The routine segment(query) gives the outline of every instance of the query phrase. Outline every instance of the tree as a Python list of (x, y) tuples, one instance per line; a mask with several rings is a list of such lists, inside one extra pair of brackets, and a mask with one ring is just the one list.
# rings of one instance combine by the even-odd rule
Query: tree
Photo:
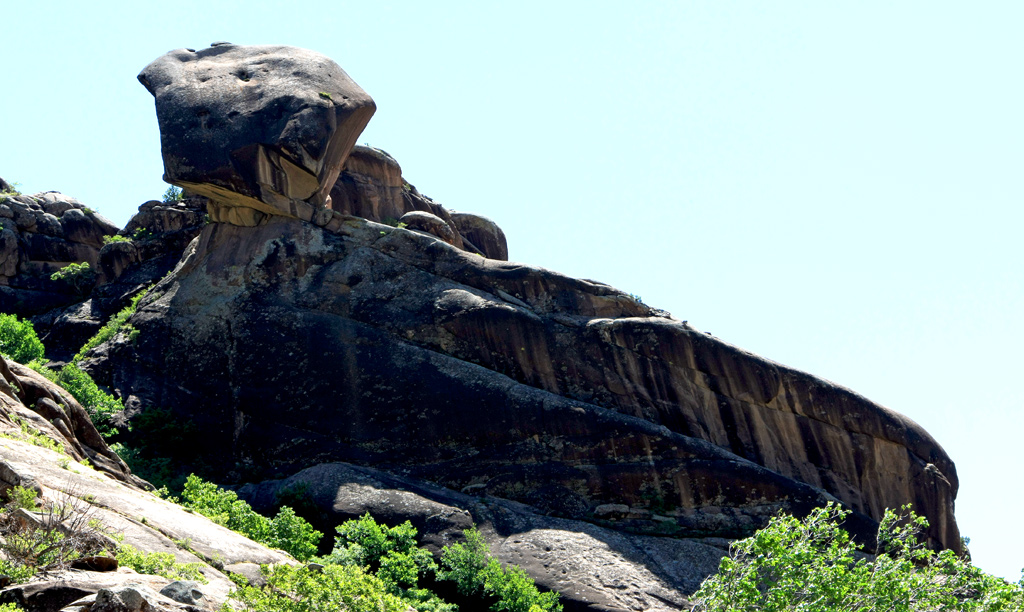
[(718, 574), (708, 578), (694, 595), (698, 612), (780, 612), (787, 611), (826, 612), (837, 611), (864, 612), (883, 610), (895, 612), (954, 611), (998, 612), (1024, 609), (1024, 582), (1013, 584), (986, 574), (949, 550), (936, 553), (923, 545), (918, 537), (928, 522), (905, 507), (900, 514), (888, 510), (880, 524), (877, 540), (877, 554), (873, 557), (858, 552), (858, 547), (840, 525), (849, 512), (832, 504), (814, 511), (802, 521), (787, 515), (777, 516), (764, 528), (751, 537), (732, 544), (730, 555), (722, 559)]

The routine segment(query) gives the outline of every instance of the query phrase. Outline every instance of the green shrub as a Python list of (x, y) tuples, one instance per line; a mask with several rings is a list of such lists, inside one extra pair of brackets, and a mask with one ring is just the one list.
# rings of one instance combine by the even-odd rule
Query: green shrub
[(136, 312), (137, 306), (142, 297), (146, 294), (146, 291), (141, 291), (131, 299), (130, 303), (117, 313), (111, 317), (103, 327), (88, 341), (82, 346), (78, 352), (72, 359), (72, 363), (78, 363), (82, 361), (90, 350), (112, 338), (125, 327), (127, 320)]
[(33, 512), (39, 510), (38, 493), (33, 489), (24, 487), (19, 485), (11, 488), (6, 494), (10, 505), (16, 508), (22, 508)]
[(163, 203), (175, 203), (183, 200), (184, 198), (183, 190), (179, 187), (172, 185), (164, 192), (162, 199)]
[(232, 596), (247, 612), (323, 612), (343, 610), (347, 612), (404, 612), (407, 606), (401, 599), (389, 593), (381, 580), (356, 566), (328, 565), (321, 571), (313, 571), (304, 567), (297, 568), (284, 565), (276, 565), (271, 567), (263, 566), (263, 573), (267, 581), (266, 587), (244, 586), (233, 592)]
[(733, 543), (730, 555), (722, 559), (718, 574), (707, 579), (693, 597), (697, 604), (694, 610), (702, 612), (775, 612), (805, 610), (851, 610), (862, 611), (887, 610), (907, 612), (945, 610), (992, 612), (1024, 609), (1024, 585), (1015, 585), (985, 574), (948, 550), (937, 553), (926, 548), (918, 539), (928, 522), (905, 509), (902, 515), (887, 511), (878, 531), (878, 554), (874, 559), (854, 556), (858, 548), (847, 533), (839, 526), (849, 512), (829, 503), (802, 520), (785, 515), (774, 518), (769, 525), (749, 538)]
[(131, 239), (125, 236), (116, 234), (112, 235), (104, 236), (103, 241), (104, 245), (113, 243), (126, 242), (131, 242)]
[(141, 551), (130, 545), (122, 543), (118, 546), (117, 558), (120, 565), (127, 566), (142, 574), (158, 575), (173, 580), (194, 580), (204, 583), (208, 582), (201, 570), (202, 564), (197, 562), (193, 563), (178, 563), (173, 554), (157, 552), (148, 553)]
[(72, 263), (62, 268), (51, 274), (50, 278), (54, 281), (63, 281), (74, 289), (78, 294), (83, 295), (89, 291), (96, 282), (96, 275), (91, 269), (88, 262)]
[(323, 534), (316, 530), (289, 507), (282, 507), (274, 518), (270, 519), (255, 512), (248, 503), (238, 498), (236, 492), (223, 490), (213, 483), (208, 482), (193, 474), (186, 481), (181, 497), (182, 505), (208, 517), (220, 524), (265, 545), (283, 550), (301, 560), (309, 560), (316, 552), (317, 546)]
[(31, 322), (27, 320), (19, 320), (16, 315), (0, 314), (0, 353), (19, 363), (26, 364), (34, 360), (43, 360), (45, 349), (38, 337)]
[(120, 399), (116, 398), (100, 389), (88, 373), (82, 370), (74, 363), (69, 363), (56, 373), (44, 367), (40, 367), (39, 362), (34, 362), (29, 365), (39, 371), (59, 385), (77, 400), (87, 412), (98, 432), (106, 439), (114, 437), (119, 432), (111, 423), (112, 417), (123, 410), (123, 405)]
[(509, 612), (536, 612), (559, 611), (563, 608), (558, 602), (558, 594), (554, 592), (540, 592), (532, 579), (521, 568), (513, 566), (505, 568), (495, 559), (489, 555), (486, 544), (477, 530), (473, 528), (465, 532), (466, 542), (447, 546), (442, 550), (441, 569), (437, 573), (438, 579), (454, 581), (460, 593), (469, 596), (487, 596), (498, 598), (490, 610)]

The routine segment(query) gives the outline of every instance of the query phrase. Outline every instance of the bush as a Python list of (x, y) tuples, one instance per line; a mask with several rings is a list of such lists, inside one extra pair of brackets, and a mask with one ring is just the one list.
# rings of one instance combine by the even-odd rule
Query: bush
[(562, 607), (558, 602), (558, 594), (554, 592), (540, 592), (531, 578), (520, 567), (503, 568), (498, 561), (489, 555), (486, 544), (476, 528), (465, 531), (466, 542), (447, 546), (443, 549), (441, 561), (442, 569), (437, 573), (438, 579), (455, 581), (460, 593), (464, 595), (480, 595), (498, 598), (490, 610), (509, 612), (532, 612), (561, 611)]
[(32, 368), (60, 386), (79, 402), (86, 411), (100, 434), (104, 439), (109, 439), (117, 435), (118, 431), (111, 423), (112, 417), (123, 410), (123, 405), (120, 399), (116, 398), (100, 389), (88, 373), (82, 370), (74, 363), (67, 364), (60, 370), (56, 372), (45, 367), (38, 360), (27, 364)]
[[(15, 581), (26, 580), (34, 574), (56, 572), (68, 569), (72, 561), (80, 556), (103, 554), (108, 541), (104, 534), (100, 532), (95, 521), (91, 520), (88, 504), (71, 493), (64, 494), (56, 501), (47, 501), (40, 503), (30, 497), (31, 493), (24, 491), (14, 494), (13, 500), (0, 513), (0, 551), (2, 555), (0, 570)], [(30, 519), (16, 515), (15, 511), (29, 503), (36, 504)]]
[(752, 537), (733, 543), (730, 555), (722, 560), (718, 574), (707, 579), (693, 597), (697, 604), (694, 610), (702, 612), (775, 612), (805, 610), (889, 610), (907, 612), (941, 610), (992, 612), (1024, 609), (1024, 585), (1014, 585), (985, 574), (948, 550), (937, 553), (926, 548), (917, 538), (928, 523), (905, 508), (903, 515), (887, 511), (878, 531), (878, 554), (874, 559), (854, 556), (858, 548), (840, 525), (849, 512), (829, 503), (802, 520), (785, 515), (777, 517)]
[(74, 289), (78, 294), (83, 295), (87, 293), (96, 282), (96, 275), (91, 269), (88, 262), (72, 263), (51, 274), (50, 278), (54, 281), (63, 281)]
[(131, 239), (125, 236), (116, 234), (112, 235), (104, 236), (103, 241), (104, 245), (113, 243), (126, 242), (131, 242)]
[(112, 317), (93, 337), (82, 346), (78, 352), (72, 359), (72, 363), (80, 363), (89, 351), (110, 339), (124, 328), (126, 328), (126, 322), (136, 311), (138, 303), (147, 291), (141, 291), (131, 299), (130, 303)]
[(232, 593), (232, 597), (242, 605), (244, 610), (252, 612), (322, 612), (340, 610), (348, 612), (404, 612), (408, 607), (401, 599), (389, 593), (381, 580), (356, 566), (328, 565), (321, 571), (313, 571), (304, 567), (297, 568), (284, 565), (276, 565), (271, 567), (263, 566), (262, 570), (267, 582), (265, 587), (244, 586)]
[(149, 553), (141, 551), (130, 545), (121, 543), (118, 548), (117, 557), (119, 564), (133, 569), (141, 574), (159, 575), (172, 580), (193, 580), (205, 583), (209, 582), (201, 572), (202, 564), (197, 562), (191, 563), (178, 563), (173, 554), (157, 552)]
[(187, 479), (181, 497), (182, 505), (208, 517), (220, 524), (268, 546), (281, 549), (301, 560), (309, 560), (316, 552), (318, 544), (323, 535), (288, 507), (282, 507), (274, 518), (270, 519), (255, 512), (248, 503), (238, 498), (236, 493), (222, 489), (192, 473)]
[(0, 314), (0, 353), (19, 363), (26, 364), (34, 360), (44, 360), (44, 347), (37, 335), (31, 322), (27, 320), (19, 320), (16, 315)]

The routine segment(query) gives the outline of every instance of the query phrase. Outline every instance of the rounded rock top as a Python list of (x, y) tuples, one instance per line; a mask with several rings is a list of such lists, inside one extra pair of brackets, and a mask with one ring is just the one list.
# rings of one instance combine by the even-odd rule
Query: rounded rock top
[(297, 201), (323, 206), (345, 161), (376, 108), (372, 98), (354, 82), (336, 62), (318, 52), (282, 45), (250, 46), (218, 43), (203, 50), (175, 49), (158, 58), (144, 68), (137, 78), (155, 98), (166, 180), (225, 205), (253, 208), (263, 213), (291, 215)]

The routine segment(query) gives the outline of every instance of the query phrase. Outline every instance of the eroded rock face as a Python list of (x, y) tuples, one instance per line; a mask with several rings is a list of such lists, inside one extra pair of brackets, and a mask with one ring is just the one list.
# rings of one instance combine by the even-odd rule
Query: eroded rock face
[(851, 508), (865, 535), (886, 509), (910, 503), (930, 519), (933, 542), (957, 550), (961, 547), (952, 509), (957, 486), (955, 467), (938, 444), (918, 425), (843, 388), (742, 351), (671, 318), (606, 285), (565, 277), (543, 269), (471, 256), (428, 235), (338, 216), (321, 228), (280, 217), (254, 230), (217, 223), (206, 228), (174, 274), (154, 289), (130, 323), (140, 330), (138, 341), (104, 348), (113, 386), (152, 406), (171, 406), (207, 435), (194, 449), (226, 478), (290, 472), (331, 459), (390, 468), (458, 490), (466, 488), (535, 505), (554, 515), (588, 518), (605, 503), (629, 506), (619, 525), (632, 531), (730, 537), (746, 536), (779, 510), (801, 513), (836, 498)]
[(138, 79), (155, 97), (165, 169), (165, 180), (212, 199), (210, 211), (215, 220), (254, 225), (268, 215), (282, 215), (310, 219), (314, 209), (323, 207), (349, 153), (376, 108), (372, 100), (333, 60), (315, 52), (287, 46), (238, 46), (224, 43), (197, 52), (183, 48), (163, 55), (140, 72)]

